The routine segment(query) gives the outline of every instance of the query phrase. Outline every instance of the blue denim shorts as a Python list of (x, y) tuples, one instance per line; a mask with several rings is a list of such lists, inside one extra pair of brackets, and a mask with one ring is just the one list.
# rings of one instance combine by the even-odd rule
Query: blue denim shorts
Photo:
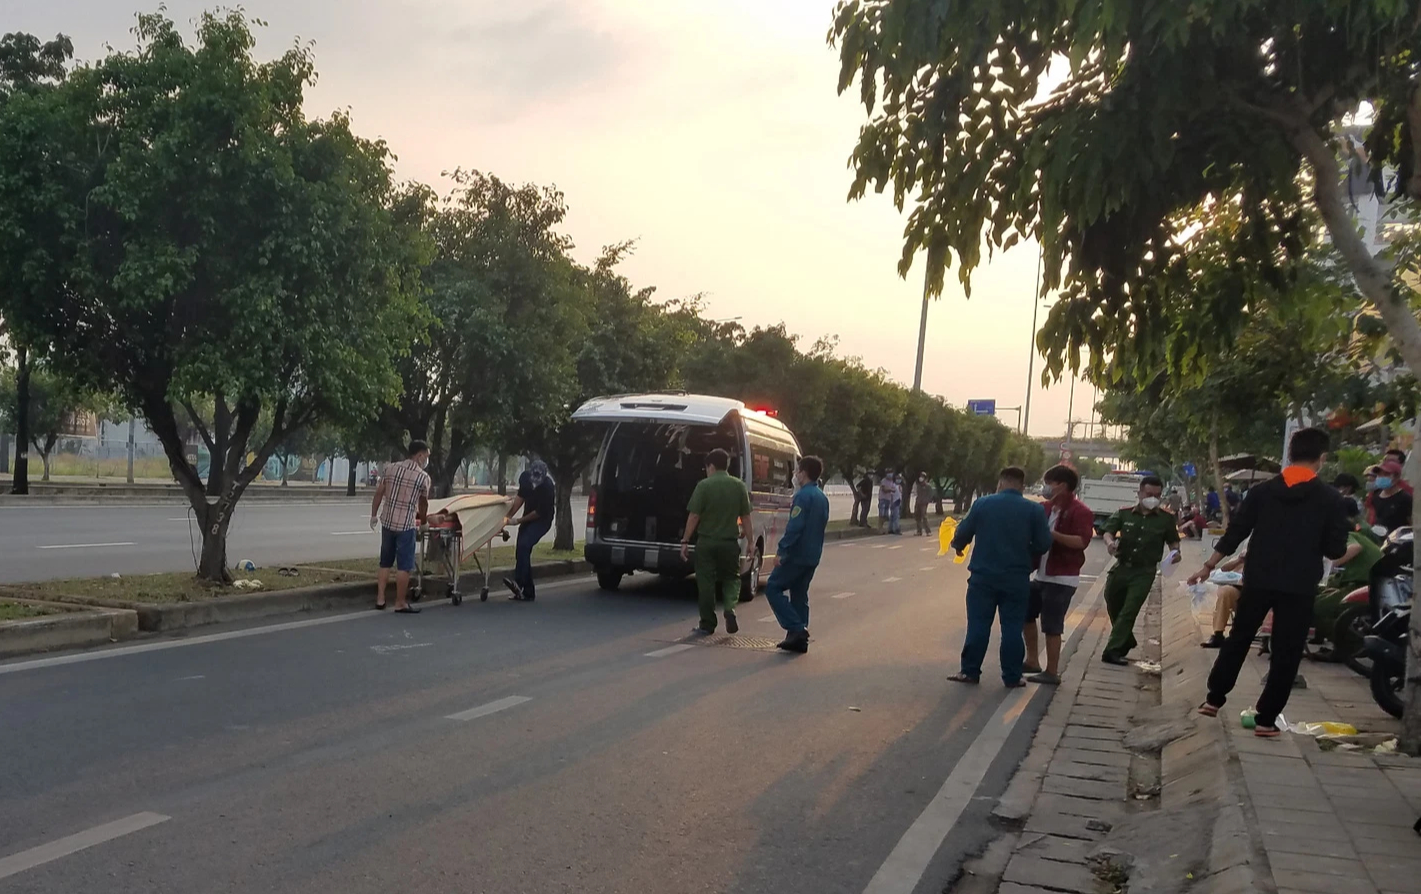
[(394, 567), (399, 571), (412, 572), (415, 568), (416, 533), (415, 529), (396, 531), (381, 526), (381, 546), (379, 567), (383, 569)]

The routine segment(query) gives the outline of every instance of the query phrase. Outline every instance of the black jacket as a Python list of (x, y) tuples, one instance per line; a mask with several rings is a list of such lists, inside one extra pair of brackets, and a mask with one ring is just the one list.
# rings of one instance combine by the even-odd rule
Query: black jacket
[(1221, 555), (1232, 555), (1245, 539), (1251, 538), (1244, 570), (1244, 586), (1314, 598), (1323, 572), (1323, 559), (1339, 559), (1347, 549), (1349, 525), (1343, 499), (1335, 490), (1317, 478), (1289, 486), (1281, 475), (1250, 489), (1216, 548)]

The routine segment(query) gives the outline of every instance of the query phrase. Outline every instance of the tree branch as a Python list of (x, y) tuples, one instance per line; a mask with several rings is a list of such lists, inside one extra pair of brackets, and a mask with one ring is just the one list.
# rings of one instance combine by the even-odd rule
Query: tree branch
[(208, 449), (211, 454), (215, 451), (215, 446), (214, 439), (210, 431), (189, 400), (184, 400), (180, 403), (186, 411)]
[(1417, 142), (1421, 134), (1421, 88), (1413, 84), (1410, 98), (1407, 107), (1407, 125), (1412, 137), (1412, 172), (1406, 185), (1406, 195), (1413, 200), (1421, 199), (1421, 143)]

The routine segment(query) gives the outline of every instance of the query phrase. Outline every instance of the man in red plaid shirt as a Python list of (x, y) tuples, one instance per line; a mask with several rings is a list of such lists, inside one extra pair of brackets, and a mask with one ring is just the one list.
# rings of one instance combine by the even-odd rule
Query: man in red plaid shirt
[(406, 460), (388, 466), (376, 489), (372, 504), (370, 524), (372, 530), (380, 527), (381, 541), (376, 609), (383, 610), (386, 606), (385, 595), (391, 568), (397, 569), (396, 600), (395, 611), (401, 613), (418, 613), (419, 609), (407, 602), (410, 574), (415, 569), (416, 532), (419, 522), (425, 517), (431, 485), (431, 478), (424, 470), (428, 463), (429, 447), (422, 441), (415, 440), (410, 443)]

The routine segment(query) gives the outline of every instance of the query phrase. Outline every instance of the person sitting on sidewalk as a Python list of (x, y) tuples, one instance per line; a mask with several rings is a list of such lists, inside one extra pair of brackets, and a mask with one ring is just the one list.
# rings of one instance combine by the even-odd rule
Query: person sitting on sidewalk
[(1181, 538), (1187, 537), (1193, 539), (1202, 540), (1208, 524), (1202, 512), (1192, 505), (1185, 508), (1178, 530)]
[[(1086, 550), (1094, 536), (1094, 520), (1092, 510), (1075, 496), (1080, 480), (1079, 474), (1069, 466), (1059, 465), (1045, 471), (1043, 478), (1051, 501), (1043, 505), (1052, 533), (1053, 542), (1048, 553), (1042, 557), (1031, 586), (1027, 620), (1024, 629), (1027, 663), (1023, 670), (1033, 675), (1027, 678), (1029, 682), (1052, 685), (1060, 683), (1060, 657), (1065, 618), (1071, 601), (1080, 583), (1080, 570), (1084, 564)], [(1047, 660), (1044, 670), (1039, 666), (1038, 616), (1040, 620), (1040, 632), (1045, 635)]]
[[(1236, 610), (1241, 591), (1239, 587), (1227, 584), (1217, 585), (1215, 606), (1213, 616), (1213, 632), (1210, 638), (1200, 645), (1204, 648), (1221, 648), (1225, 641), (1224, 632), (1227, 628), (1230, 620)], [(1223, 564), (1219, 570), (1225, 572), (1235, 572), (1244, 566), (1246, 555), (1241, 555)]]
[[(1133, 629), (1139, 613), (1147, 599), (1165, 548), (1178, 549), (1180, 540), (1174, 517), (1160, 509), (1163, 481), (1152, 474), (1142, 479), (1139, 491), (1139, 502), (1133, 507), (1115, 512), (1107, 521), (1103, 529), (1104, 539), (1109, 553), (1117, 559), (1107, 576), (1104, 597), (1112, 629), (1101, 658), (1106, 664), (1128, 665), (1127, 655), (1137, 644)], [(1180, 561), (1177, 552), (1173, 562)]]
[(959, 555), (976, 539), (969, 567), (970, 575), (966, 593), (967, 629), (961, 656), (961, 671), (948, 680), (975, 685), (980, 679), (982, 662), (989, 644), (993, 619), (999, 616), (1001, 629), (1000, 662), (1003, 682), (1009, 689), (1026, 686), (1022, 678), (1024, 651), (1023, 630), (1029, 602), (1030, 576), (1040, 557), (1051, 548), (1052, 536), (1044, 511), (1023, 495), (1027, 475), (1017, 466), (1001, 470), (997, 493), (975, 501), (966, 518), (958, 526), (950, 548)]
[(1273, 612), (1271, 668), (1257, 706), (1255, 736), (1276, 737), (1279, 733), (1276, 722), (1289, 697), (1307, 639), (1324, 559), (1340, 559), (1348, 547), (1348, 524), (1342, 496), (1316, 477), (1329, 445), (1329, 435), (1321, 429), (1311, 428), (1296, 432), (1289, 446), (1289, 466), (1278, 476), (1253, 488), (1208, 561), (1188, 580), (1191, 585), (1204, 581), (1247, 538), (1251, 538), (1242, 591), (1233, 625), (1208, 677), (1208, 693), (1198, 712), (1215, 717), (1235, 685), (1252, 642), (1267, 614)]

